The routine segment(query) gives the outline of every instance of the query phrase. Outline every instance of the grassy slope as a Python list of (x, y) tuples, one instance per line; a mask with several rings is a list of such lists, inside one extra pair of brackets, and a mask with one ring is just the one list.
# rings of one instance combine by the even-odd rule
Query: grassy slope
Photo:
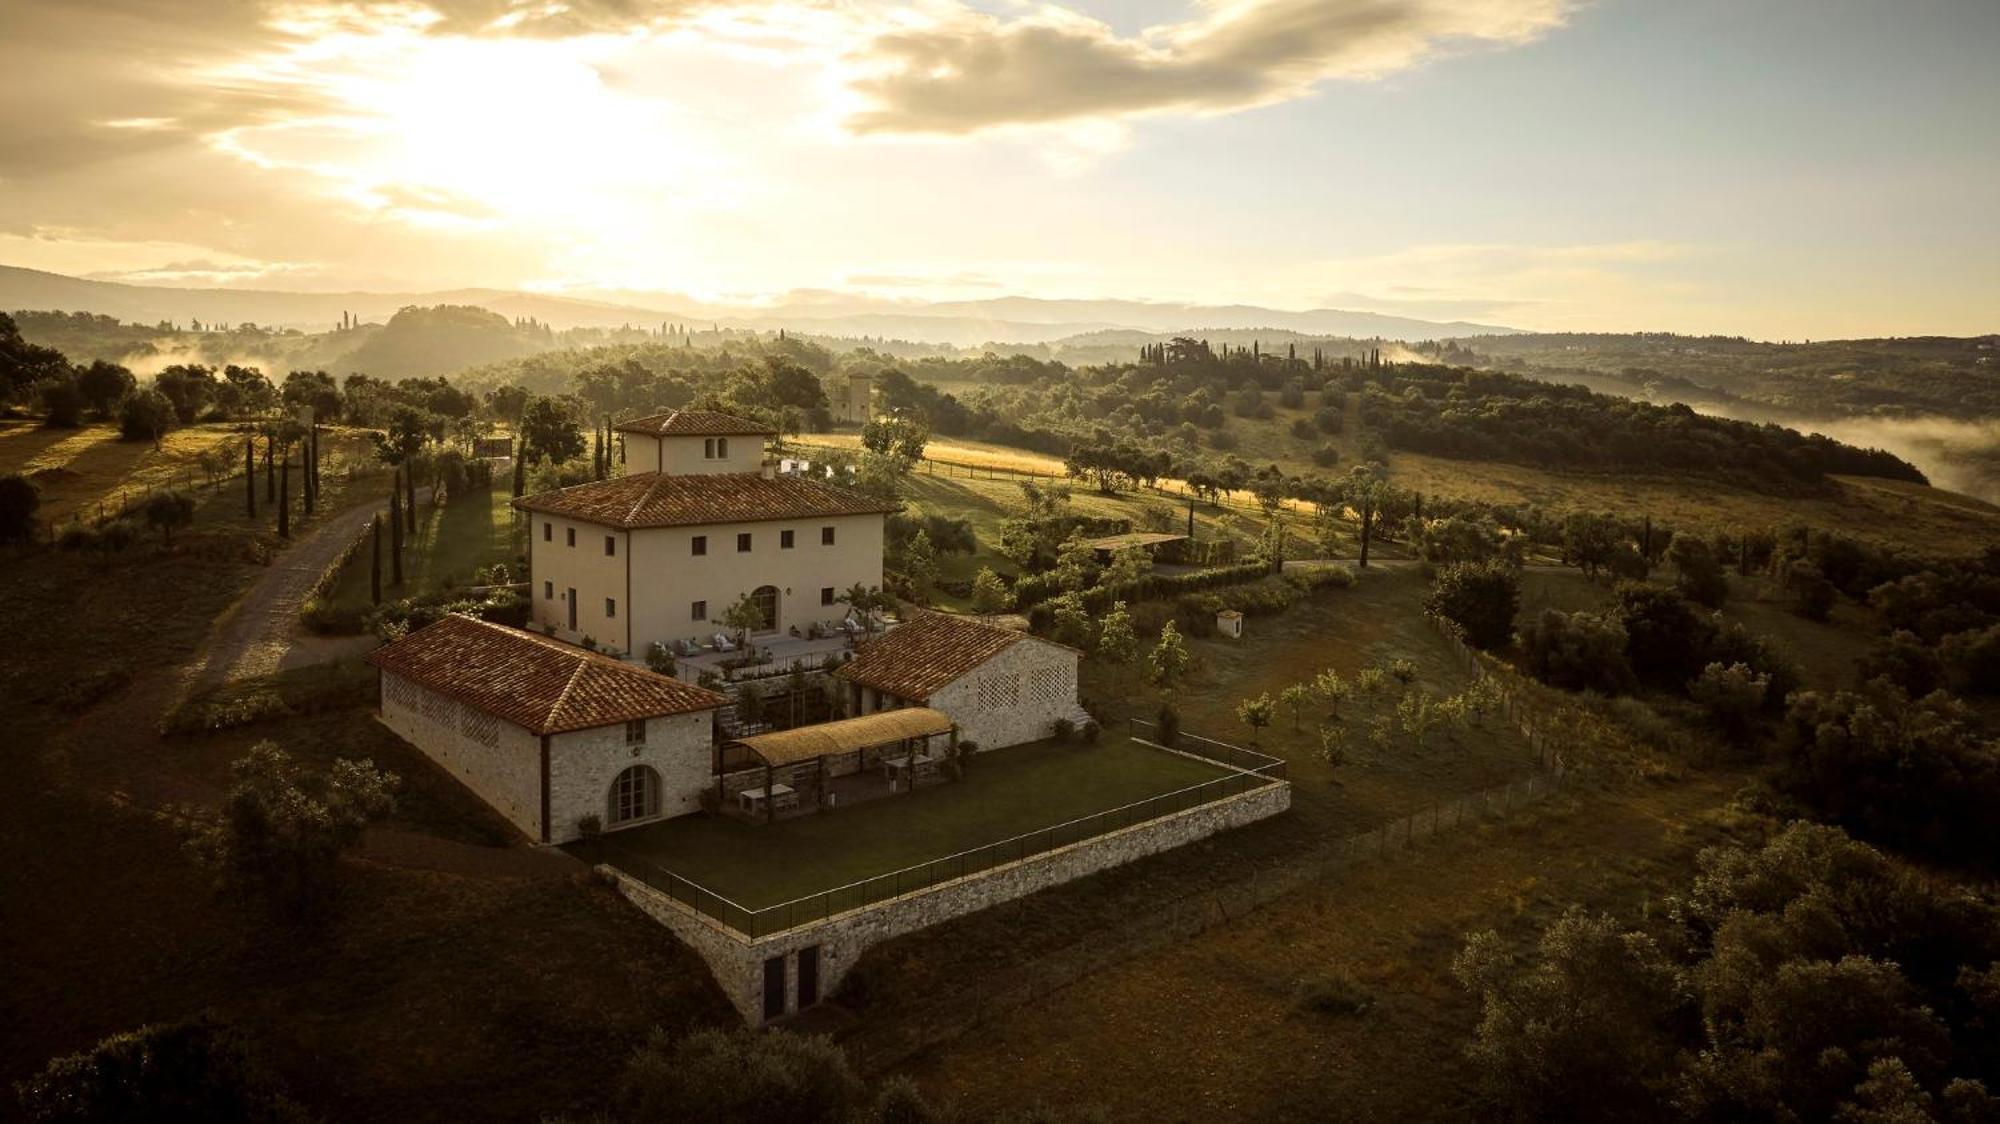
[[(1395, 483), (1432, 495), (1507, 503), (1529, 501), (1561, 509), (1609, 510), (1634, 515), (1648, 514), (1667, 524), (1716, 528), (1770, 527), (1797, 520), (1875, 540), (1944, 553), (1977, 551), (2000, 537), (2000, 507), (1953, 491), (1873, 478), (1834, 476), (1829, 494), (1810, 498), (1777, 497), (1672, 477), (1553, 471), (1495, 462), (1457, 460), (1409, 453), (1391, 453), (1388, 465)], [(1360, 440), (1357, 411), (1349, 406), (1345, 432), (1331, 437), (1295, 438), (1289, 431), (1294, 420), (1312, 415), (1317, 396), (1309, 394), (1303, 409), (1276, 407), (1270, 420), (1229, 418), (1227, 427), (1238, 443), (1232, 453), (1255, 465), (1272, 463), (1298, 475), (1341, 475), (1357, 463)], [(1019, 449), (942, 438), (931, 445), (929, 455), (965, 462), (1061, 472), (1060, 459)], [(1314, 465), (1310, 454), (1320, 443), (1332, 443), (1341, 453), (1341, 461), (1331, 468)], [(832, 435), (808, 440), (854, 444), (853, 435)]]
[(59, 523), (76, 515), (96, 515), (100, 502), (115, 505), (120, 492), (141, 494), (149, 487), (184, 486), (190, 474), (201, 479), (197, 459), (203, 451), (241, 440), (231, 426), (220, 424), (187, 427), (170, 432), (157, 450), (148, 442), (121, 440), (114, 425), (94, 424), (71, 430), (50, 430), (30, 421), (0, 422), (0, 473), (19, 472), (29, 476), (41, 491), (42, 503), (38, 516), (46, 523)]
[[(1764, 578), (1729, 575), (1730, 595), (1723, 605), (1722, 615), (1765, 637), (1797, 663), (1808, 686), (1827, 691), (1853, 684), (1855, 663), (1873, 647), (1882, 627), (1876, 614), (1867, 607), (1841, 598), (1827, 622), (1811, 622), (1789, 611), (1788, 595)], [(1540, 571), (1525, 572), (1522, 585), (1522, 619), (1526, 620), (1544, 609), (1601, 611), (1610, 605), (1613, 592), (1608, 584), (1589, 581), (1576, 571)], [(1670, 574), (1656, 571), (1657, 580), (1671, 580)]]
[[(1479, 1013), (1450, 976), (1450, 963), (1469, 932), (1491, 927), (1521, 947), (1572, 901), (1633, 916), (1684, 883), (1695, 849), (1726, 837), (1732, 821), (1724, 806), (1737, 778), (1712, 775), (1688, 784), (1561, 800), (1508, 824), (1449, 835), (1412, 853), (1357, 867), (1314, 889), (985, 1021), (976, 1032), (930, 1052), (912, 1072), (926, 1092), (980, 1116), (1041, 1104), (1098, 1108), (1112, 1120), (1460, 1120), (1481, 1118), (1483, 1107), (1462, 1049)], [(1299, 984), (1343, 972), (1372, 996), (1373, 1008), (1355, 1017), (1313, 1014), (1294, 1005)]]
[[(439, 507), (421, 504), (415, 537), (404, 539), (404, 584), (400, 589), (391, 584), (388, 529), (384, 528), (383, 579), (385, 599), (418, 595), (470, 584), (472, 572), (501, 562), (525, 576), (521, 527), (511, 506), (511, 486), (502, 478), (482, 496), (467, 496)], [(365, 547), (342, 572), (330, 593), (335, 609), (364, 609), (370, 606), (370, 557)]]
[[(521, 1119), (598, 1107), (626, 1052), (654, 1023), (674, 1027), (723, 1020), (729, 1012), (699, 962), (570, 862), (520, 849), (474, 798), (355, 710), (213, 735), (159, 739), (150, 730), (179, 692), (173, 668), (195, 658), (213, 623), (255, 575), (252, 544), (272, 545), (268, 527), (248, 528), (233, 487), (204, 494), (196, 525), (170, 552), (148, 545), (112, 559), (45, 551), (0, 553), (0, 577), (16, 596), (16, 629), (32, 639), (0, 667), (0, 755), (10, 782), (0, 786), (0, 860), (18, 892), (0, 893), (0, 1007), (34, 1015), (0, 1021), (0, 1087), (112, 1032), (213, 1008), (262, 1038), (301, 1097), (332, 1119)], [(399, 815), (370, 836), (365, 858), (350, 865), (352, 897), (340, 920), (319, 934), (294, 934), (212, 896), (153, 809), (170, 802), (210, 803), (226, 781), (227, 763), (251, 741), (268, 735), (310, 759), (370, 755), (405, 778)]]
[[(1260, 749), (1287, 759), (1295, 785), (1291, 813), (901, 938), (868, 952), (857, 970), (867, 981), (866, 1017), (893, 1023), (938, 994), (1032, 963), (1143, 912), (1266, 864), (1287, 862), (1321, 842), (1363, 832), (1454, 797), (1527, 776), (1534, 768), (1527, 746), (1498, 720), (1460, 734), (1437, 733), (1423, 750), (1403, 743), (1383, 752), (1358, 744), (1337, 776), (1319, 759), (1317, 737), (1281, 716), (1277, 726), (1263, 732)], [(1274, 689), (1331, 665), (1347, 675), (1370, 663), (1402, 656), (1419, 664), (1419, 684), (1440, 695), (1466, 682), (1444, 642), (1417, 613), (1424, 587), (1414, 573), (1371, 572), (1355, 589), (1330, 591), (1280, 617), (1252, 617), (1241, 645), (1219, 640), (1194, 641), (1203, 666), (1174, 696), (1188, 730), (1243, 741), (1249, 733), (1233, 717), (1242, 696)], [(1162, 696), (1133, 675), (1086, 664), (1086, 692), (1120, 714), (1153, 714)], [(1370, 704), (1357, 703), (1342, 709), (1349, 725), (1370, 716)], [(1189, 1012), (1176, 1008), (1151, 1011), (1154, 1020), (1183, 1020)]]

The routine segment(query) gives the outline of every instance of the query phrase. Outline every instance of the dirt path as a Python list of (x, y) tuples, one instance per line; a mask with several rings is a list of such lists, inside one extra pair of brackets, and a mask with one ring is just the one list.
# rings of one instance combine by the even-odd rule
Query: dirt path
[[(328, 518), (294, 541), (219, 622), (207, 647), (207, 660), (193, 673), (188, 690), (195, 693), (231, 680), (272, 673), (284, 667), (324, 660), (366, 649), (367, 641), (332, 641), (300, 637), (299, 612), (313, 585), (329, 565), (365, 531), (374, 515), (387, 510), (387, 503), (361, 504)], [(304, 650), (306, 659), (286, 659), (296, 647)], [(428, 489), (421, 489), (418, 502), (428, 501)]]

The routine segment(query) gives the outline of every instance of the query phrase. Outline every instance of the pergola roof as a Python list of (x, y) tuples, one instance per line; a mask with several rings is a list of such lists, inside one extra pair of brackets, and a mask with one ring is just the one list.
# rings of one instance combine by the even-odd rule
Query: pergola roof
[(746, 737), (731, 743), (747, 748), (768, 765), (783, 766), (820, 757), (852, 753), (871, 747), (897, 742), (907, 738), (922, 737), (950, 732), (954, 725), (947, 716), (931, 708), (913, 707), (879, 712), (842, 720)]

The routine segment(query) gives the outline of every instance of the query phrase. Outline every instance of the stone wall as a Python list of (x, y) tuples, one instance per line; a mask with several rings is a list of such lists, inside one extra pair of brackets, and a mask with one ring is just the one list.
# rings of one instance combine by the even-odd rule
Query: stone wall
[(607, 867), (625, 896), (703, 956), (720, 986), (748, 1023), (764, 1022), (764, 966), (767, 959), (782, 958), (785, 966), (785, 1013), (798, 1010), (798, 952), (804, 948), (818, 947), (819, 997), (828, 997), (866, 949), (877, 943), (1278, 814), (1290, 807), (1290, 782), (1275, 781), (1269, 785), (1011, 863), (754, 940), (685, 907), (633, 877)]
[(1077, 711), (1078, 652), (1031, 637), (1013, 644), (971, 672), (936, 692), (926, 704), (950, 717), (959, 726), (961, 739), (976, 741), (981, 750), (992, 750), (1048, 738), (1057, 718), (1073, 718)]
[(419, 749), (533, 840), (541, 839), (540, 738), (521, 727), (495, 718), (389, 671), (380, 671), (380, 720), (402, 739)]
[(586, 815), (596, 815), (607, 829), (634, 826), (641, 821), (618, 825), (610, 823), (609, 795), (614, 780), (626, 767), (648, 765), (661, 775), (661, 819), (698, 811), (700, 793), (712, 785), (712, 711), (648, 719), (643, 744), (627, 745), (624, 724), (552, 735), (550, 758), (550, 840), (558, 844), (578, 838), (577, 822)]

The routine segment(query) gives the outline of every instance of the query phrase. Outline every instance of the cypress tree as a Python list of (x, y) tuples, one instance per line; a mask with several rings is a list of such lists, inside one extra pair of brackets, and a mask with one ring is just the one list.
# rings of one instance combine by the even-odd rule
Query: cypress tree
[(277, 492), (277, 484), (274, 453), (275, 447), (275, 432), (267, 432), (264, 462), (266, 474), (266, 501), (275, 503)]
[(277, 505), (277, 519), (278, 535), (282, 538), (289, 538), (290, 529), (289, 508), (289, 449), (280, 467), (280, 478)]
[(517, 436), (514, 451), (514, 467), (512, 489), (512, 494), (515, 499), (524, 496), (526, 460), (524, 442)]
[(246, 507), (248, 518), (254, 521), (257, 516), (257, 487), (254, 437), (246, 438), (245, 451)]
[(301, 484), (302, 514), (309, 517), (314, 513), (316, 505), (316, 490), (312, 465), (313, 457), (313, 438), (310, 432), (301, 439)]
[(398, 487), (392, 490), (390, 509), (391, 541), (392, 584), (399, 587), (403, 584), (402, 550), (403, 546), (403, 526), (401, 496), (401, 489)]
[(413, 534), (417, 531), (416, 512), (416, 498), (414, 480), (414, 463), (408, 463), (403, 467), (404, 489), (404, 516), (409, 534)]
[(371, 586), (371, 603), (379, 606), (382, 598), (382, 522), (380, 513), (371, 516), (372, 534), (370, 582)]

